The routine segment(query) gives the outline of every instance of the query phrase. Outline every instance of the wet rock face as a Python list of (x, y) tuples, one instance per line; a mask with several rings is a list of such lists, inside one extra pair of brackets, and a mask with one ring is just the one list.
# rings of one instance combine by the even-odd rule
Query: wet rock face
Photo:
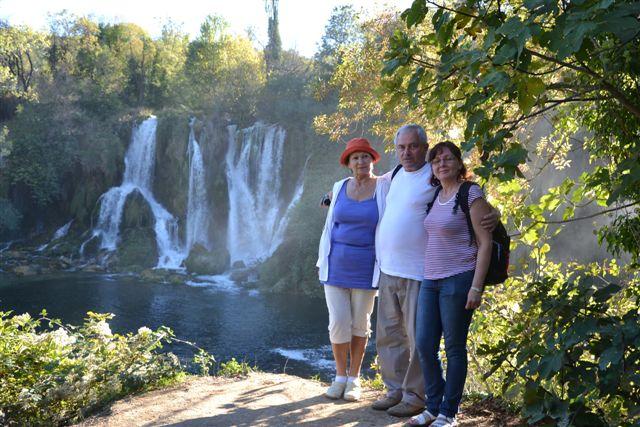
[(123, 231), (121, 236), (121, 240), (117, 250), (117, 268), (129, 270), (132, 267), (150, 268), (155, 266), (158, 261), (158, 250), (154, 230), (151, 228), (130, 228)]
[(100, 248), (100, 238), (96, 236), (94, 236), (84, 245), (83, 256), (91, 258), (91, 257), (95, 257), (99, 252)]
[(210, 275), (221, 274), (229, 268), (230, 258), (228, 251), (224, 248), (216, 249), (209, 251), (200, 244), (195, 244), (185, 262), (185, 266), (188, 272), (197, 274)]
[(153, 213), (148, 203), (138, 190), (133, 190), (127, 197), (124, 207), (121, 225), (120, 224), (121, 230), (129, 228), (153, 228), (155, 224), (155, 221)]

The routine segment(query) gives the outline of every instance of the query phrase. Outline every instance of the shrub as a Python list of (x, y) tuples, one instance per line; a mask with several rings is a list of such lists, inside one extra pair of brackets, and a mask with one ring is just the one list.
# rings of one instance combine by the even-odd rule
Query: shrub
[[(0, 420), (0, 424), (57, 425), (77, 421), (108, 403), (125, 395), (177, 381), (185, 375), (180, 362), (174, 354), (159, 352), (163, 344), (176, 340), (171, 330), (165, 327), (153, 330), (142, 326), (135, 334), (120, 335), (111, 332), (108, 322), (114, 315), (89, 313), (83, 325), (77, 327), (64, 325), (58, 320), (47, 318), (44, 310), (38, 318), (32, 318), (29, 314), (13, 315), (9, 312), (0, 312)], [(199, 354), (194, 361), (210, 364), (211, 357)]]
[(632, 271), (626, 277), (614, 262), (607, 265), (554, 265), (555, 273), (521, 281), (527, 286), (518, 286), (519, 278), (514, 278), (509, 287), (519, 287), (521, 300), (516, 301), (495, 291), (481, 321), (484, 332), (479, 331), (473, 339), (479, 344), (477, 354), (489, 364), (486, 377), (495, 376), (499, 379), (495, 392), (511, 399), (520, 399), (524, 415), (531, 424), (539, 422), (578, 426), (635, 425), (640, 421), (640, 407), (637, 398), (640, 394), (640, 277)]
[(256, 367), (251, 367), (246, 361), (240, 362), (233, 358), (227, 362), (222, 362), (219, 366), (217, 371), (217, 375), (219, 376), (231, 378), (243, 376), (246, 376), (252, 372), (256, 371)]

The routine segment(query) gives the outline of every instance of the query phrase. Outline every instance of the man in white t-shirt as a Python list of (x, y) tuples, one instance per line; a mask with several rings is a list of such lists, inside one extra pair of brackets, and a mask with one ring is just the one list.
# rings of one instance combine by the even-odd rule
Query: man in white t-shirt
[[(416, 415), (424, 410), (425, 398), (424, 383), (415, 343), (415, 322), (419, 289), (423, 279), (425, 234), (423, 223), (426, 215), (426, 206), (434, 198), (435, 188), (430, 183), (432, 173), (430, 164), (426, 162), (428, 147), (426, 132), (420, 125), (410, 124), (401, 127), (397, 132), (394, 142), (397, 154), (402, 166), (393, 177), (391, 171), (379, 179), (392, 179), (386, 202), (386, 208), (376, 231), (376, 255), (380, 265), (379, 295), (377, 315), (376, 340), (380, 372), (387, 389), (386, 395), (372, 404), (373, 409), (384, 410), (391, 415), (402, 417)], [(499, 214), (494, 212), (483, 219), (483, 226), (491, 230), (495, 227)]]
[(394, 142), (397, 154), (402, 166), (393, 177), (389, 173), (380, 179), (392, 179), (386, 202), (386, 209), (376, 231), (376, 252), (381, 269), (377, 315), (376, 340), (380, 372), (388, 393), (372, 405), (373, 409), (384, 410), (395, 416), (409, 416), (418, 414), (423, 410), (425, 397), (424, 383), (415, 344), (415, 321), (417, 297), (423, 276), (425, 233), (423, 225), (427, 203), (432, 200), (435, 190), (430, 184), (431, 167), (426, 161), (428, 147), (426, 134), (423, 128), (417, 125), (405, 125), (398, 130)]

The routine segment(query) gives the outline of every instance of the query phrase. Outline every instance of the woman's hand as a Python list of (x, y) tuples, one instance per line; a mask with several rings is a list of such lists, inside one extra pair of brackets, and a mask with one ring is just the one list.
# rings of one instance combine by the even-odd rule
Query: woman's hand
[(491, 212), (483, 216), (481, 220), (481, 226), (488, 231), (491, 232), (495, 229), (501, 216), (499, 211), (495, 208), (491, 208)]
[(482, 300), (482, 292), (478, 292), (475, 288), (471, 288), (468, 293), (467, 301), (464, 309), (471, 310), (478, 308), (481, 304)]

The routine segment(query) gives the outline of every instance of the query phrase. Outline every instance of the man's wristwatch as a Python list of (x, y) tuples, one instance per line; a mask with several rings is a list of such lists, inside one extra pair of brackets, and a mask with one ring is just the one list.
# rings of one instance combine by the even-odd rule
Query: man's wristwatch
[(483, 292), (483, 290), (477, 287), (472, 286), (470, 289), (480, 294), (484, 293)]

